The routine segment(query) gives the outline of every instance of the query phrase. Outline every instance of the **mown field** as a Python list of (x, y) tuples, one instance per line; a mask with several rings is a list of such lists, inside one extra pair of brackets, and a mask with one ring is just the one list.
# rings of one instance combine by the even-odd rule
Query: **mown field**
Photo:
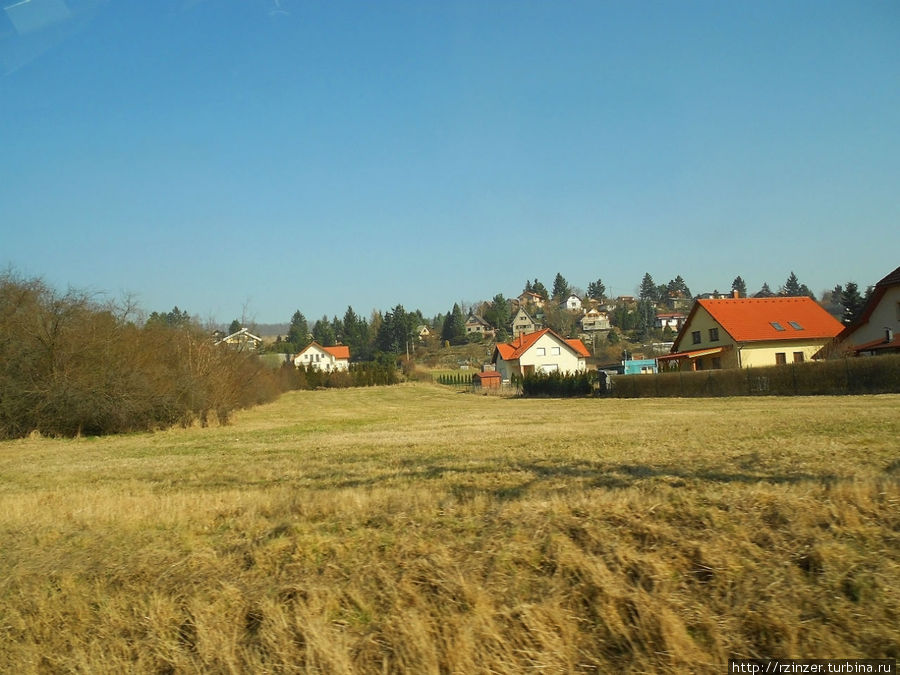
[(659, 400), (520, 400), (470, 395), (419, 383), (388, 388), (293, 392), (268, 405), (237, 414), (232, 426), (74, 440), (35, 438), (0, 443), (0, 672), (485, 673), (724, 672), (728, 657), (898, 658), (900, 646), (900, 396)]

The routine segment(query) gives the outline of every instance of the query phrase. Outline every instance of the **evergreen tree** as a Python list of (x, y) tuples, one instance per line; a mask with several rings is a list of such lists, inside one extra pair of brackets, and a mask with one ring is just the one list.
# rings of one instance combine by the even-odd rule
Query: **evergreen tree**
[[(679, 275), (674, 279), (669, 281), (669, 282), (665, 288), (666, 296), (676, 297), (689, 298), (691, 297), (690, 289), (687, 286), (683, 278)], [(663, 295), (658, 300), (664, 300)]]
[(606, 288), (601, 279), (598, 278), (596, 282), (589, 282), (587, 289), (587, 294), (589, 298), (602, 302), (605, 297)]
[(316, 342), (323, 346), (334, 346), (336, 342), (336, 336), (332, 324), (325, 314), (323, 317), (315, 323), (312, 330), (313, 338)]
[(147, 325), (162, 325), (175, 328), (188, 327), (191, 325), (191, 318), (187, 311), (179, 310), (176, 304), (170, 312), (164, 314), (156, 312), (151, 313), (147, 321)]
[(801, 292), (801, 287), (798, 278), (792, 270), (781, 291), (780, 295), (788, 297), (799, 297), (806, 294)]
[(767, 282), (764, 282), (762, 288), (752, 297), (757, 298), (767, 298), (774, 297), (775, 294), (772, 292)]
[(504, 340), (508, 332), (508, 327), (511, 320), (509, 304), (502, 294), (496, 294), (484, 313), (484, 318), (497, 330), (497, 340)]
[(291, 319), (285, 346), (292, 351), (297, 352), (308, 344), (309, 340), (309, 332), (308, 323), (304, 315), (297, 309)]
[(532, 292), (540, 296), (545, 300), (549, 298), (549, 296), (546, 288), (536, 277), (532, 284)]
[(845, 284), (841, 297), (841, 303), (843, 307), (842, 321), (845, 325), (849, 325), (855, 322), (862, 313), (864, 306), (864, 301), (855, 282), (850, 281)]
[(234, 319), (231, 323), (228, 329), (228, 335), (231, 335), (241, 330), (242, 326), (240, 320)]
[(533, 292), (533, 288), (532, 284), (530, 280), (526, 280), (525, 286), (523, 291), (524, 293), (528, 293)]
[(561, 273), (557, 273), (553, 285), (553, 294), (552, 296), (554, 300), (561, 301), (567, 298), (570, 293), (570, 288), (567, 282)]
[(743, 298), (747, 297), (747, 293), (746, 284), (741, 276), (737, 276), (733, 281), (731, 287), (732, 292), (737, 291), (739, 297)]
[(643, 278), (640, 287), (639, 298), (642, 300), (656, 301), (657, 287), (648, 271)]
[(646, 339), (652, 335), (654, 328), (656, 312), (654, 302), (649, 299), (643, 299), (638, 302), (637, 309), (637, 328), (642, 339)]
[(458, 303), (455, 303), (451, 311), (445, 318), (441, 333), (442, 344), (448, 342), (454, 345), (462, 344), (466, 342), (465, 325), (465, 318)]

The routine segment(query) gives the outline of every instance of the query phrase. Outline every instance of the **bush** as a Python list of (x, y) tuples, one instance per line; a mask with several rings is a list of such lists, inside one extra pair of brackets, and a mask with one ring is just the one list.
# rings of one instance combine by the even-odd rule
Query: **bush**
[(521, 389), (523, 397), (566, 397), (587, 396), (593, 394), (593, 384), (595, 377), (595, 373), (591, 372), (568, 374), (562, 374), (557, 372), (539, 373), (525, 375), (521, 381)]

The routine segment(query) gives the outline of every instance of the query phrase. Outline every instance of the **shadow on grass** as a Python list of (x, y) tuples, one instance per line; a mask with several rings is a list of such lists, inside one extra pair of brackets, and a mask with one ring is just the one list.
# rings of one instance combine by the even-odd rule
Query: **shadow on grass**
[(400, 461), (400, 469), (352, 477), (352, 467), (347, 465), (314, 475), (307, 475), (313, 489), (360, 488), (383, 486), (387, 484), (433, 484), (439, 481), (443, 488), (460, 498), (482, 495), (490, 495), (502, 501), (519, 499), (529, 492), (544, 489), (554, 492), (589, 489), (625, 489), (638, 485), (657, 484), (672, 487), (686, 487), (702, 483), (725, 484), (792, 484), (811, 483), (831, 485), (842, 480), (852, 480), (832, 474), (760, 472), (748, 470), (730, 471), (714, 468), (596, 462), (562, 463), (556, 464), (485, 459), (483, 464), (476, 466), (408, 459)]

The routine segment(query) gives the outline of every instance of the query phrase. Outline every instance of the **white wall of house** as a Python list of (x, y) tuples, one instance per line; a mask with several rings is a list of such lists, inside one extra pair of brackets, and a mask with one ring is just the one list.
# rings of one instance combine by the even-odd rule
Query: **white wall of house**
[(900, 333), (900, 286), (888, 287), (879, 303), (873, 311), (867, 323), (858, 327), (850, 337), (849, 344), (854, 345), (865, 344), (885, 337), (885, 329), (890, 328), (896, 334)]
[(345, 371), (349, 370), (349, 362), (345, 359), (338, 359), (316, 345), (311, 345), (294, 358), (294, 365), (301, 368), (311, 367), (322, 372)]

